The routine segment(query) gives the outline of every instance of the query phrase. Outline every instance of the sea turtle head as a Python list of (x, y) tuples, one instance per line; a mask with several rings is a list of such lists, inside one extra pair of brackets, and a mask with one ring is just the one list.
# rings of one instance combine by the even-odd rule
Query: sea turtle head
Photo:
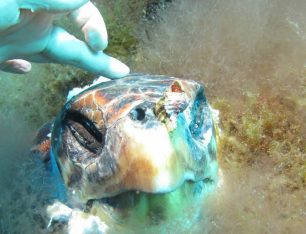
[(67, 102), (55, 121), (52, 134), (52, 151), (57, 163), (67, 188), (83, 200), (111, 197), (127, 191), (140, 191), (148, 193), (164, 193), (172, 191), (180, 186), (186, 181), (196, 181), (214, 180), (217, 174), (216, 147), (215, 129), (210, 108), (205, 96), (203, 86), (194, 81), (162, 76), (132, 76), (119, 80), (102, 83), (94, 86), (80, 93)]

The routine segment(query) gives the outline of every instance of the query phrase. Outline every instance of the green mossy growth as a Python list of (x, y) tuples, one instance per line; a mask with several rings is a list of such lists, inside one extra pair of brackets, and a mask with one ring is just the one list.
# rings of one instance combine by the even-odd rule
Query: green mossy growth
[(282, 174), (288, 177), (291, 189), (305, 188), (306, 184), (306, 160), (305, 156), (306, 148), (306, 130), (303, 118), (305, 107), (298, 104), (298, 100), (291, 98), (288, 94), (282, 93), (273, 93), (263, 91), (257, 94), (249, 94), (243, 103), (236, 106), (223, 99), (217, 99), (213, 104), (214, 108), (219, 109), (221, 114), (221, 124), (223, 132), (223, 137), (222, 162), (225, 166), (233, 165), (241, 167), (250, 166), (255, 164), (264, 157), (268, 157), (272, 163), (273, 167), (273, 171), (277, 174)]

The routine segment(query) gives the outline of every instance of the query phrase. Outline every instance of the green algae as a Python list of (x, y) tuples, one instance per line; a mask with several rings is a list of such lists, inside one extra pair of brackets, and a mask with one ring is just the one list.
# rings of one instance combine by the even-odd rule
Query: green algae
[(223, 132), (223, 156), (222, 160), (227, 164), (242, 167), (251, 166), (264, 157), (268, 157), (273, 163), (273, 169), (276, 174), (281, 174), (286, 175), (292, 189), (303, 189), (306, 185), (305, 177), (306, 173), (305, 169), (306, 161), (305, 154), (306, 146), (305, 137), (306, 129), (301, 118), (304, 114), (304, 108), (298, 105), (296, 100), (292, 99), (281, 94), (262, 93), (255, 95), (249, 95), (245, 103), (238, 108), (231, 105), (225, 100), (216, 100), (213, 104), (214, 107), (220, 110), (221, 116), (221, 124)]

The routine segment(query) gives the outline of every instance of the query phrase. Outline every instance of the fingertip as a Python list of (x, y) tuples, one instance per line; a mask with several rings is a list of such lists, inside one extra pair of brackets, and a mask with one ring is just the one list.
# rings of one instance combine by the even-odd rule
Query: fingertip
[(30, 72), (32, 67), (31, 63), (30, 63), (27, 61), (19, 59), (13, 59), (15, 60), (10, 60), (5, 62), (2, 67), (1, 70), (5, 71), (6, 72), (18, 74), (24, 74)]
[(31, 71), (32, 67), (32, 66), (30, 63), (26, 65), (21, 67), (20, 69), (23, 73), (27, 73)]
[(15, 64), (14, 62), (13, 66), (17, 74), (19, 71), (22, 75), (22, 73), (27, 73), (31, 71), (32, 67), (31, 63), (28, 62), (24, 60), (15, 60)]
[(123, 77), (129, 74), (130, 72), (130, 68), (126, 65), (120, 61), (116, 59), (111, 57), (109, 63), (109, 71), (107, 75), (109, 78), (114, 79), (118, 79)]
[(84, 42), (77, 39), (61, 28), (55, 27), (53, 30), (52, 36), (47, 47), (44, 52), (44, 55), (48, 57), (52, 61), (59, 63), (70, 64), (78, 67), (98, 75), (102, 75), (109, 78), (114, 79), (120, 78), (125, 76), (130, 73), (130, 69), (125, 64), (116, 59), (111, 57), (100, 50), (96, 52), (91, 49), (88, 44)]
[(85, 39), (91, 48), (92, 49), (95, 51), (102, 51), (107, 48), (108, 44), (108, 42), (107, 35), (104, 35), (98, 32), (91, 30), (93, 31), (89, 31), (84, 35), (86, 35)]

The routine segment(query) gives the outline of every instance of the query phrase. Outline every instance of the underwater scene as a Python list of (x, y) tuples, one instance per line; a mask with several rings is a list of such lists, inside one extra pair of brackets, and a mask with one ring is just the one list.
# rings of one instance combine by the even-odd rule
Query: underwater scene
[[(126, 63), (131, 68), (131, 74), (123, 80), (103, 81), (67, 100), (68, 92), (74, 88), (90, 85), (99, 76), (68, 65), (44, 63), (32, 64), (32, 71), (23, 75), (0, 72), (0, 234), (39, 233), (245, 233), (306, 233), (306, 0), (118, 0), (92, 0), (103, 16), (107, 28), (109, 43), (106, 53)], [(83, 41), (83, 36), (78, 27), (63, 15), (54, 22)], [(133, 155), (140, 158), (135, 164), (128, 163)], [(52, 130), (51, 151), (48, 141)], [(98, 154), (103, 155), (100, 161), (94, 160)], [(118, 159), (119, 150), (125, 157)], [(96, 112), (103, 108), (103, 116)]]

